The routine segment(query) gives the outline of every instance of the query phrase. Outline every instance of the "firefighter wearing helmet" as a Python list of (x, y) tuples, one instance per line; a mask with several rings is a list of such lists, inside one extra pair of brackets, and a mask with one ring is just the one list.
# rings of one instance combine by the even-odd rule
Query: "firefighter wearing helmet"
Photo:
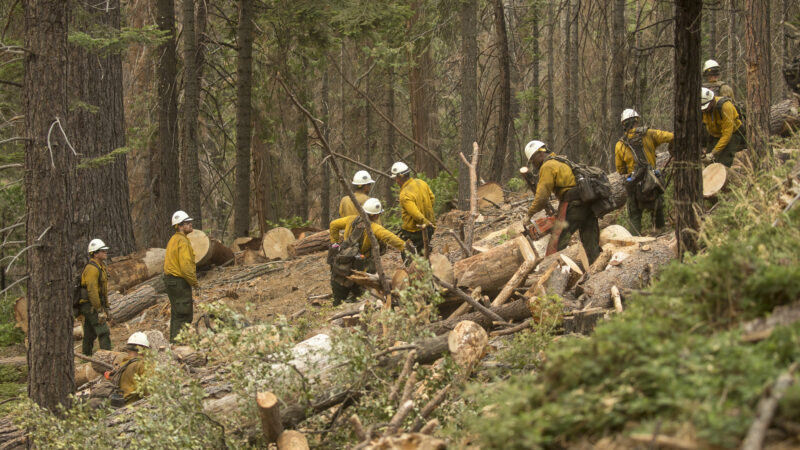
[(430, 244), (435, 228), (434, 206), (435, 196), (426, 182), (418, 178), (412, 177), (410, 167), (403, 162), (399, 161), (391, 165), (390, 175), (401, 189), (398, 197), (401, 208), (402, 225), (400, 233), (401, 237), (411, 241), (415, 249), (421, 249), (427, 255), (430, 251)]
[(175, 228), (175, 232), (167, 244), (164, 265), (164, 280), (171, 307), (170, 328), (170, 342), (174, 342), (184, 324), (190, 324), (193, 318), (193, 305), (192, 288), (200, 288), (196, 275), (195, 254), (187, 235), (193, 231), (192, 219), (186, 212), (179, 210), (174, 213), (171, 220), (171, 225)]
[(80, 286), (81, 297), (78, 302), (78, 310), (84, 319), (84, 333), (82, 343), (82, 354), (92, 356), (95, 338), (98, 342), (100, 349), (111, 350), (110, 330), (107, 323), (109, 306), (107, 293), (108, 275), (106, 265), (108, 247), (101, 239), (92, 239), (88, 245), (87, 252), (90, 258), (81, 275)]
[(718, 162), (728, 167), (732, 165), (736, 153), (746, 148), (746, 139), (743, 133), (744, 128), (737, 108), (729, 98), (716, 96), (709, 88), (702, 88), (701, 99), (702, 120), (708, 133), (711, 137), (711, 143), (714, 147), (710, 150), (712, 162)]
[(661, 181), (661, 172), (656, 166), (656, 149), (659, 145), (672, 143), (674, 136), (671, 132), (641, 126), (639, 114), (633, 109), (624, 109), (621, 115), (620, 121), (623, 133), (615, 145), (615, 162), (616, 170), (623, 178), (627, 192), (627, 207), (631, 233), (638, 236), (641, 232), (641, 223), (643, 210), (648, 210), (652, 212), (654, 225), (657, 231), (665, 226), (663, 191), (663, 183), (651, 183), (653, 175)]
[(715, 96), (723, 96), (734, 100), (734, 92), (731, 86), (730, 86), (720, 79), (721, 68), (717, 61), (710, 59), (703, 64), (703, 82), (702, 87), (708, 88), (714, 92)]
[[(351, 183), (357, 201), (363, 206), (365, 201), (369, 198), (370, 191), (375, 182), (367, 171), (361, 170), (356, 172)], [(338, 210), (340, 218), (359, 214), (357, 209), (348, 195), (344, 195), (340, 201)]]

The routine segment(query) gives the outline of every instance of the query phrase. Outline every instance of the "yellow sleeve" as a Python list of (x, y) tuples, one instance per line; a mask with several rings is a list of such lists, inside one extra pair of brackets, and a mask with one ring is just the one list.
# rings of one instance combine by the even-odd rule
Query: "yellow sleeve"
[(382, 226), (376, 223), (372, 223), (372, 230), (377, 240), (386, 244), (399, 251), (405, 250), (405, 242), (393, 233), (388, 230)]
[(352, 202), (349, 196), (345, 195), (341, 200), (339, 206), (339, 214), (340, 218), (359, 214)]
[(738, 115), (735, 108), (731, 102), (726, 102), (722, 107), (720, 113), (721, 127), (720, 125), (721, 135), (717, 143), (712, 151), (713, 155), (718, 155), (728, 144), (736, 127), (735, 121)]
[(528, 211), (528, 215), (532, 216), (545, 208), (546, 203), (549, 202), (550, 196), (552, 194), (555, 183), (555, 171), (549, 167), (543, 167), (540, 171), (536, 194), (533, 202)]
[(625, 150), (624, 145), (621, 141), (617, 141), (615, 148), (615, 163), (616, 169), (619, 174), (624, 175), (632, 172), (628, 170), (626, 161), (624, 160), (624, 156)]
[(97, 268), (91, 264), (87, 264), (82, 274), (82, 279), (88, 294), (88, 299), (94, 309), (99, 311), (102, 307), (100, 296), (99, 292), (100, 292), (98, 280), (100, 274)]
[(178, 240), (178, 257), (181, 270), (184, 279), (193, 287), (198, 287), (199, 285), (196, 275), (196, 265), (190, 247), (189, 249), (190, 244), (188, 238)]
[(331, 243), (336, 243), (341, 242), (342, 237), (340, 232), (344, 230), (348, 223), (348, 218), (352, 216), (347, 216), (331, 221), (329, 226), (329, 230), (331, 241)]
[(650, 135), (655, 147), (663, 144), (672, 142), (674, 138), (674, 134), (671, 132), (659, 130), (651, 129), (647, 131)]
[(422, 224), (426, 222), (426, 220), (424, 216), (417, 206), (412, 195), (407, 192), (401, 192), (400, 197), (400, 203), (402, 208), (408, 215), (412, 217), (417, 224)]

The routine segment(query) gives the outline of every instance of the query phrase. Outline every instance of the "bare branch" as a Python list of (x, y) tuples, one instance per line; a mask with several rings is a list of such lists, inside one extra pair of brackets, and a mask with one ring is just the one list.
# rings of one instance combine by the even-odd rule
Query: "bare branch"
[(26, 276), (18, 280), (11, 284), (1, 291), (0, 290), (0, 295), (4, 294), (17, 284), (21, 283), (21, 282), (25, 281), (30, 277), (26, 275)]

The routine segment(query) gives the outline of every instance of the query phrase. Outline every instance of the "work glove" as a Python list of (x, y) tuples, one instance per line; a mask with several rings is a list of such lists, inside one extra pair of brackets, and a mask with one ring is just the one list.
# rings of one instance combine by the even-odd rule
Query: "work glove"
[(107, 322), (108, 318), (108, 316), (105, 310), (103, 310), (98, 313), (98, 321), (100, 324), (104, 324)]

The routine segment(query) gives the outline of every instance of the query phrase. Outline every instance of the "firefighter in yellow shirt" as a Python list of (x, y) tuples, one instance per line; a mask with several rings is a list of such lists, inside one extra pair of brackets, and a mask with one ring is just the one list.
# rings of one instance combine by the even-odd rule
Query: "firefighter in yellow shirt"
[(721, 163), (728, 167), (732, 165), (736, 152), (743, 150), (746, 145), (746, 140), (743, 134), (744, 130), (737, 109), (732, 101), (724, 97), (717, 97), (710, 89), (702, 88), (701, 99), (702, 119), (706, 129), (713, 139), (718, 139), (711, 150), (712, 161)]
[(640, 120), (639, 114), (634, 109), (625, 109), (620, 117), (624, 133), (615, 145), (615, 161), (616, 169), (626, 182), (628, 215), (633, 235), (640, 235), (643, 210), (652, 210), (654, 227), (659, 230), (665, 226), (663, 191), (659, 189), (647, 189), (654, 186), (652, 183), (644, 183), (645, 177), (649, 176), (648, 169), (652, 170), (657, 177), (661, 176), (660, 170), (656, 167), (656, 148), (660, 145), (666, 143), (672, 144), (674, 135), (670, 132), (639, 126)]
[(734, 100), (734, 92), (731, 86), (730, 86), (720, 79), (721, 68), (718, 62), (712, 59), (708, 59), (703, 66), (703, 82), (702, 87), (708, 88), (714, 92), (715, 96), (724, 96)]
[[(330, 260), (331, 266), (331, 283), (334, 307), (353, 294), (356, 299), (362, 292), (359, 286), (346, 278), (353, 269), (364, 270), (371, 273), (375, 272), (374, 257), (380, 257), (380, 250), (372, 253), (372, 246), (366, 231), (366, 226), (359, 215), (353, 215), (335, 220), (330, 223), (330, 233), (333, 252)], [(405, 242), (394, 234), (376, 222), (383, 211), (380, 201), (375, 198), (371, 198), (364, 202), (363, 207), (369, 218), (372, 231), (379, 243), (388, 245), (399, 251), (404, 251), (406, 246)]]
[(167, 244), (164, 265), (164, 280), (171, 307), (170, 330), (170, 342), (175, 342), (175, 338), (184, 324), (191, 324), (193, 317), (193, 305), (192, 288), (200, 288), (196, 276), (195, 254), (187, 235), (193, 231), (192, 220), (184, 211), (179, 210), (173, 214), (171, 222), (176, 231)]
[(525, 152), (529, 162), (538, 172), (538, 182), (534, 199), (527, 213), (526, 227), (534, 215), (545, 208), (550, 199), (551, 194), (555, 194), (560, 202), (568, 201), (565, 218), (566, 224), (560, 235), (557, 245), (558, 251), (566, 248), (574, 231), (579, 231), (581, 240), (590, 263), (594, 261), (600, 254), (598, 220), (590, 204), (585, 204), (577, 199), (572, 199), (570, 194), (576, 184), (574, 175), (571, 167), (547, 149), (544, 142), (533, 140), (526, 145)]
[[(402, 222), (400, 234), (403, 239), (410, 240), (416, 249), (422, 249), (425, 253), (429, 253), (431, 241), (435, 228), (434, 206), (435, 196), (426, 182), (418, 178), (411, 177), (410, 169), (404, 162), (395, 162), (391, 168), (390, 175), (401, 188), (398, 196), (401, 209), (401, 216)], [(426, 240), (428, 244), (427, 249), (424, 244)]]
[(145, 363), (138, 357), (141, 350), (150, 348), (149, 340), (146, 334), (142, 332), (135, 332), (129, 338), (126, 345), (127, 356), (120, 362), (120, 367), (117, 371), (118, 386), (122, 391), (125, 404), (129, 404), (141, 398), (139, 393), (136, 392), (137, 386), (136, 376), (142, 377), (145, 373)]
[[(367, 171), (362, 170), (355, 173), (352, 183), (355, 196), (361, 206), (369, 197), (369, 193), (372, 187), (375, 182)], [(359, 214), (357, 209), (348, 195), (344, 195), (340, 202), (338, 211), (340, 218)]]
[(88, 246), (88, 251), (90, 258), (81, 275), (81, 298), (79, 302), (79, 310), (84, 319), (84, 333), (82, 343), (82, 354), (92, 356), (94, 340), (98, 340), (100, 349), (111, 350), (110, 330), (107, 323), (109, 306), (107, 292), (107, 284), (108, 278), (106, 263), (108, 248), (101, 239), (93, 239)]

